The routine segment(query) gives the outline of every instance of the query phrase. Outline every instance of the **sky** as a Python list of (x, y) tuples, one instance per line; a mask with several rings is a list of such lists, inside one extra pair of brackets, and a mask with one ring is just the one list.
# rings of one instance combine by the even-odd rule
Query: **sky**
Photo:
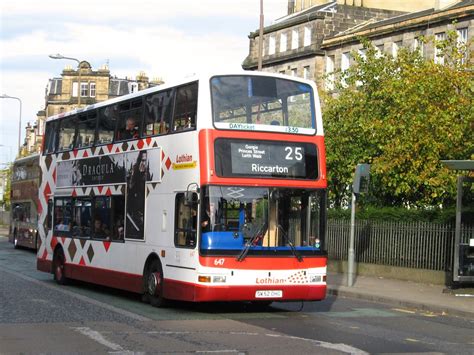
[[(150, 79), (161, 77), (165, 82), (208, 70), (232, 71), (241, 69), (241, 64), (248, 54), (249, 44), (248, 34), (259, 28), (260, 0), (254, 0), (87, 0), (75, 1), (45, 0), (18, 0), (0, 2), (0, 93), (21, 99), (22, 143), (24, 139), (24, 127), (27, 122), (34, 122), (38, 111), (44, 109), (45, 90), (50, 78), (58, 77), (66, 66), (77, 67), (74, 61), (49, 59), (48, 55), (58, 53), (64, 56), (88, 61), (95, 70), (108, 63), (111, 74), (120, 78), (135, 78), (139, 72), (144, 71)], [(2, 98), (0, 102), (0, 168), (4, 168), (6, 163), (13, 160), (18, 148), (20, 105), (19, 100)], [(270, 25), (277, 19), (286, 15), (288, 0), (264, 0), (264, 13), (265, 25)]]

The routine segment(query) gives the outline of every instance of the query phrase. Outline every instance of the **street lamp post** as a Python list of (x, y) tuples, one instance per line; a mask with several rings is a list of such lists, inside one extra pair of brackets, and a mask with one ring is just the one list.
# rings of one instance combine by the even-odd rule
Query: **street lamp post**
[(21, 153), (21, 126), (22, 108), (22, 102), (20, 98), (4, 94), (0, 96), (0, 98), (9, 99), (14, 99), (19, 101), (19, 121), (18, 140), (18, 155), (22, 154)]
[(72, 57), (67, 57), (60, 54), (52, 54), (48, 56), (52, 59), (63, 59), (76, 61), (78, 64), (78, 106), (80, 106), (81, 102), (81, 75), (80, 60), (77, 59)]
[(258, 70), (261, 71), (262, 69), (262, 60), (263, 52), (262, 54), (263, 48), (263, 27), (264, 23), (263, 4), (263, 0), (260, 0), (260, 15), (259, 32), (259, 36), (258, 55)]

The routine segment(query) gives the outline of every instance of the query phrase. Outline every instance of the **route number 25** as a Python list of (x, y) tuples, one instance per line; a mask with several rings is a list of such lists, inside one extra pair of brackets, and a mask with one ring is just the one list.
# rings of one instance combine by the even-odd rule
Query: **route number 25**
[(301, 161), (303, 158), (303, 151), (302, 147), (294, 147), (296, 148), (290, 147), (285, 147), (286, 156), (285, 159), (288, 160), (296, 160)]

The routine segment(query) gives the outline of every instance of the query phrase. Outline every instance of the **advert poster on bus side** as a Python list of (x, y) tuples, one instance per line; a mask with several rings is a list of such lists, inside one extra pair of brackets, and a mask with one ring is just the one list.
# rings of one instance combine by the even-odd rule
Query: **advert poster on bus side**
[(109, 184), (116, 184), (127, 183), (131, 178), (134, 173), (140, 173), (146, 178), (146, 182), (161, 181), (161, 149), (151, 149), (96, 157), (59, 162), (57, 170), (57, 188)]

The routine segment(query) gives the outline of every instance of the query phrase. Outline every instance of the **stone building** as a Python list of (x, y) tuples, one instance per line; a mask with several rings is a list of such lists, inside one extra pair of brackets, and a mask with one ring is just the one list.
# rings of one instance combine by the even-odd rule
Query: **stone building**
[(26, 128), (25, 142), (22, 149), (22, 156), (40, 151), (44, 132), (44, 125), (47, 117), (90, 105), (158, 85), (164, 83), (159, 79), (150, 81), (144, 72), (140, 72), (135, 79), (128, 78), (122, 79), (111, 76), (108, 66), (104, 66), (95, 71), (87, 61), (81, 61), (76, 71), (67, 65), (62, 72), (61, 77), (49, 79), (45, 94), (45, 108), (37, 112), (37, 121), (31, 125), (29, 122)]
[[(351, 51), (360, 49), (359, 36), (369, 37), (383, 51), (396, 51), (399, 46), (422, 44), (415, 39), (423, 35), (433, 35), (441, 37), (448, 27), (459, 31), (460, 39), (467, 42), (472, 38), (472, 14), (473, 0), (424, 0), (420, 1), (400, 0), (340, 0), (328, 2), (323, 0), (288, 0), (288, 14), (271, 25), (264, 28), (263, 43), (262, 70), (297, 76), (316, 81), (319, 87), (324, 87), (324, 76), (340, 69), (345, 70), (352, 62)], [(249, 34), (249, 54), (241, 66), (247, 70), (256, 70), (258, 61), (259, 30)], [(426, 48), (425, 58), (434, 58), (434, 48)], [(455, 19), (457, 24), (452, 25)]]
[[(317, 81), (324, 75), (325, 65), (325, 52), (320, 48), (324, 39), (350, 29), (355, 26), (364, 24), (368, 21), (385, 19), (399, 15), (404, 13), (399, 11), (380, 9), (371, 9), (359, 6), (351, 6), (334, 2), (315, 5), (297, 12), (291, 13), (290, 8), (293, 1), (289, 0), (289, 14), (271, 25), (264, 28), (262, 70), (302, 77)], [(257, 70), (259, 33), (258, 30), (249, 34), (250, 44), (249, 54), (242, 65), (245, 70)]]
[(363, 55), (363, 48), (358, 38), (363, 37), (369, 39), (378, 51), (396, 56), (401, 47), (413, 49), (419, 49), (424, 58), (434, 60), (434, 62), (442, 64), (445, 60), (433, 41), (425, 43), (425, 39), (444, 40), (448, 30), (456, 31), (458, 42), (467, 45), (468, 52), (465, 60), (472, 60), (472, 53), (474, 53), (474, 45), (472, 38), (474, 31), (474, 0), (459, 2), (445, 8), (432, 8), (421, 11), (409, 13), (389, 19), (367, 24), (327, 38), (322, 41), (321, 48), (325, 53), (326, 60), (325, 67), (326, 82), (324, 87), (329, 91), (334, 89), (332, 73), (337, 70), (345, 71), (353, 62), (353, 57), (351, 53), (358, 52)]

